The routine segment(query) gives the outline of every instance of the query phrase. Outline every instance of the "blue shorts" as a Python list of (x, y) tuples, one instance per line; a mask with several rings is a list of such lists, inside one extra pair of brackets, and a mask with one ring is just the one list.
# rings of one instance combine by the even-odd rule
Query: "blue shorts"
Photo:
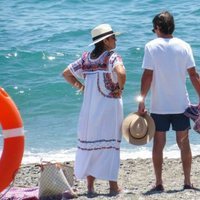
[(182, 131), (187, 130), (191, 128), (190, 123), (190, 119), (183, 114), (184, 113), (178, 114), (157, 114), (151, 113), (151, 116), (154, 120), (156, 128), (156, 131), (166, 132), (167, 131), (170, 129), (170, 125), (172, 125), (172, 130), (177, 131)]

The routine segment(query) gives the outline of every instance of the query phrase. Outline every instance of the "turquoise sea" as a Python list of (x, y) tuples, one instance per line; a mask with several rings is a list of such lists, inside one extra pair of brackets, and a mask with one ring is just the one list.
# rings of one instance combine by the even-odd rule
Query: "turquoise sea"
[[(10, 95), (18, 107), (22, 116), (24, 124), (26, 139), (24, 158), (23, 163), (37, 162), (41, 160), (56, 160), (60, 161), (69, 160), (74, 160), (76, 145), (76, 130), (79, 112), (82, 100), (82, 95), (78, 95), (74, 89), (66, 83), (61, 75), (62, 72), (69, 63), (80, 57), (83, 51), (92, 49), (88, 45), (91, 41), (90, 30), (97, 25), (101, 23), (110, 23), (114, 30), (122, 32), (122, 35), (118, 37), (116, 50), (123, 58), (127, 73), (127, 80), (124, 92), (124, 115), (137, 110), (137, 103), (135, 99), (139, 93), (140, 87), (140, 79), (142, 72), (141, 66), (145, 43), (154, 38), (155, 36), (152, 32), (152, 20), (153, 16), (163, 10), (169, 10), (174, 16), (176, 24), (176, 28), (174, 36), (179, 37), (191, 44), (196, 62), (198, 71), (200, 72), (200, 39), (199, 35), (200, 29), (200, 4), (199, 0), (188, 1), (188, 0), (167, 1), (157, 0), (119, 0), (111, 1), (101, 0), (97, 1), (89, 0), (46, 0), (42, 1), (38, 0), (18, 0), (12, 1), (0, 0), (0, 87), (3, 87)], [(121, 147), (121, 158), (142, 158), (151, 157), (152, 142), (143, 146), (134, 146), (129, 144), (123, 139)], [(165, 150), (165, 157), (179, 157), (179, 152), (175, 142), (174, 132), (170, 131), (167, 138), (167, 144)], [(200, 135), (191, 130), (190, 138), (193, 155), (199, 154), (200, 150)], [(198, 103), (197, 96), (188, 79), (188, 88), (190, 95), (191, 103)], [(3, 138), (1, 134), (0, 139), (0, 151), (3, 147)]]

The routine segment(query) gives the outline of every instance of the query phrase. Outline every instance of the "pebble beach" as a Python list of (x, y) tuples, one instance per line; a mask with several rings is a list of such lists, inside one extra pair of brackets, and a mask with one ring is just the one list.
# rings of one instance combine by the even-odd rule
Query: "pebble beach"
[[(110, 23), (113, 29), (122, 33), (117, 40), (117, 46), (116, 51), (122, 56), (127, 72), (127, 79), (123, 94), (124, 110), (124, 116), (137, 110), (138, 104), (135, 98), (139, 95), (142, 71), (141, 67), (145, 44), (156, 37), (152, 30), (152, 20), (154, 15), (164, 10), (170, 11), (174, 16), (176, 27), (174, 36), (183, 39), (191, 45), (196, 63), (197, 71), (200, 72), (200, 40), (198, 36), (200, 29), (199, 23), (200, 19), (200, 5), (199, 0), (190, 1), (186, 0), (173, 1), (141, 0), (108, 1), (104, 0), (98, 1), (80, 0), (44, 1), (34, 0), (30, 1), (20, 0), (13, 1), (0, 1), (1, 13), (0, 25), (1, 29), (0, 34), (0, 60), (1, 66), (0, 79), (1, 87), (5, 89), (17, 106), (23, 119), (25, 134), (25, 146), (22, 164), (15, 178), (14, 187), (38, 189), (40, 173), (39, 161), (45, 159), (62, 162), (70, 160), (74, 160), (77, 143), (77, 123), (83, 96), (77, 93), (60, 75), (67, 65), (81, 56), (83, 51), (90, 51), (94, 47), (88, 46), (92, 41), (90, 31), (95, 26), (102, 23)], [(123, 140), (120, 147), (121, 161), (119, 176), (119, 185), (127, 192), (112, 197), (108, 195), (109, 191), (108, 182), (96, 179), (95, 188), (97, 195), (93, 199), (165, 200), (200, 200), (200, 150), (199, 135), (192, 129), (190, 136), (191, 149), (194, 156), (191, 173), (191, 180), (196, 190), (183, 190), (183, 175), (181, 162), (179, 158), (179, 150), (176, 144), (176, 137), (170, 129), (165, 148), (165, 156), (163, 168), (163, 183), (165, 191), (161, 193), (149, 193), (155, 182), (153, 166), (151, 158), (152, 144), (148, 144), (142, 147), (131, 145)], [(86, 182), (76, 180), (74, 187), (77, 191), (78, 199), (88, 199), (87, 194)], [(191, 103), (195, 104), (199, 103), (199, 99), (187, 78), (187, 86)], [(17, 199), (9, 198), (2, 199), (0, 191), (0, 200), (25, 200), (21, 197)], [(0, 142), (0, 153), (4, 147), (4, 142)], [(151, 103), (147, 98), (147, 109)], [(69, 165), (73, 167), (74, 162), (70, 161)], [(5, 137), (0, 133), (1, 141)]]
[[(153, 167), (151, 159), (133, 159), (121, 160), (119, 175), (119, 184), (124, 191), (116, 196), (109, 196), (109, 187), (107, 181), (96, 180), (95, 185), (95, 190), (97, 193), (97, 195), (91, 199), (95, 200), (100, 199), (111, 199), (144, 200), (175, 200), (179, 199), (184, 200), (200, 200), (200, 156), (194, 156), (193, 159), (191, 175), (191, 180), (195, 189), (193, 190), (183, 190), (183, 178), (182, 165), (180, 159), (173, 159), (165, 158), (163, 168), (163, 183), (165, 191), (161, 193), (153, 193), (149, 191), (154, 185), (154, 174)], [(22, 165), (15, 179), (14, 186), (19, 187), (37, 187), (39, 182), (40, 171), (40, 167), (37, 166), (37, 164), (25, 164), (27, 165)], [(77, 191), (78, 199), (88, 199), (86, 191), (86, 181), (79, 181), (75, 180), (75, 184), (74, 187)], [(73, 166), (73, 162), (69, 162), (69, 165)]]

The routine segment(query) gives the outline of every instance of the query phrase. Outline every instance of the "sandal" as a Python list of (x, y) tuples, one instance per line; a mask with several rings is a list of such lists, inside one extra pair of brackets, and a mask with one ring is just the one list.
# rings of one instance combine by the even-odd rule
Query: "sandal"
[(184, 184), (183, 189), (183, 190), (188, 189), (194, 189), (193, 185), (191, 184), (192, 185), (186, 184)]
[(88, 199), (89, 198), (93, 198), (99, 195), (94, 191), (88, 191), (87, 194)]
[(117, 191), (112, 190), (109, 192), (109, 196), (116, 196), (121, 193), (123, 193), (123, 190), (122, 189), (118, 189)]
[(160, 184), (156, 186), (151, 189), (150, 192), (163, 192), (164, 190), (164, 188), (162, 184)]

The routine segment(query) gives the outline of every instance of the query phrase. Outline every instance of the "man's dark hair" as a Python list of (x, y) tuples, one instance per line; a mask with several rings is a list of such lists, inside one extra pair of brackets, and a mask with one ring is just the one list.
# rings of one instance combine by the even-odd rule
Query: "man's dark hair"
[(155, 30), (158, 25), (160, 31), (165, 34), (172, 34), (175, 28), (174, 19), (172, 15), (167, 11), (164, 11), (160, 13), (155, 16), (152, 22)]

